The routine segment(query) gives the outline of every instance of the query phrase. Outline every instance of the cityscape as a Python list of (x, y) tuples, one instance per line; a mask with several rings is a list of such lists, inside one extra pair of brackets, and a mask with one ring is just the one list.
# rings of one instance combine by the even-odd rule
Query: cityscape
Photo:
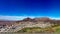
[[(43, 17), (31, 19), (31, 18), (28, 17), (22, 20), (16, 21), (0, 21), (0, 25), (1, 23), (0, 28), (0, 32), (21, 32), (19, 33), (24, 32), (28, 33), (26, 32), (38, 32), (36, 33), (41, 32), (55, 32), (57, 31), (55, 30), (60, 28), (60, 20), (51, 19), (46, 17)], [(24, 28), (27, 28), (27, 30), (28, 31), (24, 31)], [(31, 29), (29, 30), (33, 29), (31, 30), (33, 31), (29, 31), (28, 27), (29, 28)], [(34, 30), (33, 28), (36, 28), (37, 31)], [(6, 22), (6, 23), (5, 24), (5, 22)], [(39, 28), (39, 29), (38, 30), (38, 28)], [(23, 30), (22, 31), (22, 29), (23, 29)]]

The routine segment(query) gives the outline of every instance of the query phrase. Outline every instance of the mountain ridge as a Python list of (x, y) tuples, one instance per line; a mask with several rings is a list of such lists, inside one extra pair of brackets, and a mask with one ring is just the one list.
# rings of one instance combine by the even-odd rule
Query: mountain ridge
[(24, 22), (22, 23), (27, 22), (29, 23), (30, 22), (34, 23), (34, 22), (38, 23), (37, 22), (41, 23), (39, 22), (44, 22), (48, 23), (46, 22), (55, 23), (59, 23), (60, 25), (60, 20), (51, 19), (46, 17), (38, 18), (33, 18), (33, 19), (28, 17), (22, 20), (14, 21), (9, 21), (5, 20), (4, 22), (4, 20), (0, 20), (0, 25), (1, 23), (4, 24), (10, 24), (10, 23), (12, 24), (15, 23), (13, 24), (18, 23)]

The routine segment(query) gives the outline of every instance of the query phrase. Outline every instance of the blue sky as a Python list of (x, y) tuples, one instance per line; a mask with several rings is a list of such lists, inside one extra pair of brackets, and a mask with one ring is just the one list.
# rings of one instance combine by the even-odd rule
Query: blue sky
[[(0, 0), (0, 15), (3, 16), (3, 20), (4, 18), (5, 17), (7, 19), (5, 16), (12, 16), (10, 17), (15, 16), (24, 16), (22, 17), (28, 16), (26, 17), (31, 16), (35, 16), (33, 17), (42, 16), (46, 16), (51, 17), (60, 18), (60, 0)], [(8, 17), (9, 19), (11, 18), (9, 17)], [(17, 17), (13, 18), (16, 19), (16, 18)], [(13, 19), (12, 17), (11, 19)], [(21, 18), (20, 17), (20, 19), (21, 19)]]

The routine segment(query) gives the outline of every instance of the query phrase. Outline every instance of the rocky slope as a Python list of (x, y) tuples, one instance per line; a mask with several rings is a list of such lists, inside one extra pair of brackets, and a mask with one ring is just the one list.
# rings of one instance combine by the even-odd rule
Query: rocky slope
[(36, 24), (43, 24), (41, 26), (44, 24), (56, 24), (60, 25), (60, 20), (53, 20), (49, 18), (45, 17), (38, 18), (34, 18), (32, 19), (28, 17), (29, 18), (22, 19), (24, 20), (14, 21), (6, 21), (2, 20), (2, 22), (0, 19), (0, 25), (9, 25), (10, 26), (15, 24), (16, 25), (21, 24), (25, 24), (25, 25), (29, 24), (33, 24), (31, 25)]

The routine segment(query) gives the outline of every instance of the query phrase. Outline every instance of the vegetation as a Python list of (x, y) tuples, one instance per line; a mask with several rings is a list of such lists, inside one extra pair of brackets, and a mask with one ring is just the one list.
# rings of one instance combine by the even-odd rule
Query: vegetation
[(34, 32), (38, 33), (42, 32), (46, 32), (52, 29), (48, 28), (42, 28), (35, 27), (31, 28), (25, 28), (17, 32)]
[(55, 25), (55, 26), (44, 28), (37, 27), (29, 28), (24, 28), (21, 30), (17, 32), (27, 32), (32, 33), (32, 32), (36, 33), (45, 32), (60, 32), (60, 26), (59, 25)]
[(25, 28), (17, 32), (34, 32), (37, 31), (35, 32), (41, 31), (41, 28), (39, 27), (28, 28), (30, 27), (26, 28)]

